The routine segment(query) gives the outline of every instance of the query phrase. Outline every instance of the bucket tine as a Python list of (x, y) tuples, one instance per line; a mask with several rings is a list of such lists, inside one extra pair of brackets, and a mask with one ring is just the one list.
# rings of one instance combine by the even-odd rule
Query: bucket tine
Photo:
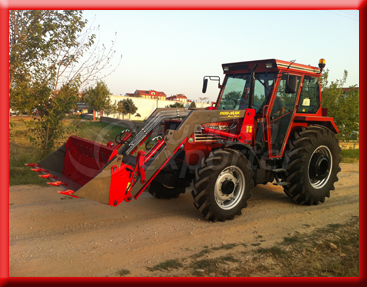
[(63, 185), (67, 186), (68, 185), (60, 181), (56, 181), (54, 182), (47, 182), (47, 184), (55, 186)]
[(41, 169), (41, 166), (36, 163), (32, 163), (28, 164), (27, 163), (24, 165), (32, 167), (40, 167)]
[(67, 195), (71, 196), (75, 198), (78, 198), (78, 196), (71, 195), (75, 193), (75, 191), (71, 190), (66, 190), (64, 191), (58, 191), (59, 194)]
[(40, 172), (50, 172), (48, 170), (41, 168), (34, 168), (30, 170), (33, 170), (31, 171)]
[(47, 178), (45, 179), (50, 178), (57, 178), (57, 177), (51, 174), (46, 174), (42, 175), (39, 175), (39, 177), (43, 178)]

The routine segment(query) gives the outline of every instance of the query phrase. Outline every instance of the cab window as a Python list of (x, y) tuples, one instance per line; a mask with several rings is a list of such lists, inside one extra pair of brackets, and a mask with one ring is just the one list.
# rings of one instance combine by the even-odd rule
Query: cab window
[(316, 113), (320, 106), (320, 99), (319, 80), (318, 78), (309, 76), (304, 76), (304, 80), (303, 85), (300, 96), (299, 102), (299, 106), (297, 110), (297, 113), (312, 113), (310, 114)]

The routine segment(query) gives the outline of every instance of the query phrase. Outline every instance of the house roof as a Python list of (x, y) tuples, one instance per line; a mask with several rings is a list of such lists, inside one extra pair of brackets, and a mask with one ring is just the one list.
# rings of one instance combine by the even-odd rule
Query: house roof
[[(341, 88), (343, 92), (347, 92), (348, 91), (352, 89), (350, 88)], [(359, 91), (359, 87), (355, 87), (355, 89)]]
[(161, 92), (153, 90), (136, 90), (135, 94), (144, 95), (151, 95), (151, 92), (155, 92), (155, 96), (164, 96), (164, 97), (167, 95), (163, 92)]

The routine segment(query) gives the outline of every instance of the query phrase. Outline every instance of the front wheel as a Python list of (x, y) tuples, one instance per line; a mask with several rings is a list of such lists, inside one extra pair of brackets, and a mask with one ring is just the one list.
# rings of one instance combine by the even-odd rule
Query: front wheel
[(247, 206), (247, 201), (251, 195), (251, 190), (254, 185), (253, 178), (253, 172), (249, 163), (245, 156), (236, 150), (228, 149), (221, 149), (213, 152), (207, 159), (203, 160), (201, 167), (196, 170), (196, 175), (193, 182), (194, 188), (192, 195), (194, 199), (194, 205), (207, 220), (214, 221), (219, 221), (232, 220), (236, 214), (241, 215), (241, 209)]

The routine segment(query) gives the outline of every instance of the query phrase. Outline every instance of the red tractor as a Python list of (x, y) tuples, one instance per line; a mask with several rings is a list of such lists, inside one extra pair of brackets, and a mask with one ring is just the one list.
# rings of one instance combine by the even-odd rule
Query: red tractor
[[(87, 198), (117, 207), (124, 200), (128, 202), (139, 197), (146, 188), (156, 198), (176, 198), (192, 184), (192, 194), (195, 206), (206, 219), (212, 221), (223, 221), (234, 218), (245, 207), (255, 185), (272, 182), (283, 187), (285, 193), (297, 203), (311, 205), (326, 201), (337, 180), (341, 160), (339, 143), (335, 135), (338, 131), (333, 119), (327, 116), (327, 109), (322, 108), (320, 84), (320, 76), (325, 64), (324, 58), (319, 61), (319, 68), (280, 60), (272, 59), (222, 64), (225, 77), (221, 86), (219, 77), (211, 76), (204, 77), (203, 92), (205, 93), (209, 79), (219, 81), (220, 92), (215, 106), (203, 109), (169, 108), (158, 108), (150, 116), (139, 131), (133, 128), (124, 131), (116, 137), (117, 144), (109, 142), (107, 146), (73, 136), (59, 149), (36, 164), (28, 164), (43, 177), (52, 180), (51, 184), (64, 189), (60, 193), (76, 197)], [(157, 134), (163, 123), (164, 135)], [(143, 142), (153, 144), (149, 149), (149, 144), (143, 149)]]

